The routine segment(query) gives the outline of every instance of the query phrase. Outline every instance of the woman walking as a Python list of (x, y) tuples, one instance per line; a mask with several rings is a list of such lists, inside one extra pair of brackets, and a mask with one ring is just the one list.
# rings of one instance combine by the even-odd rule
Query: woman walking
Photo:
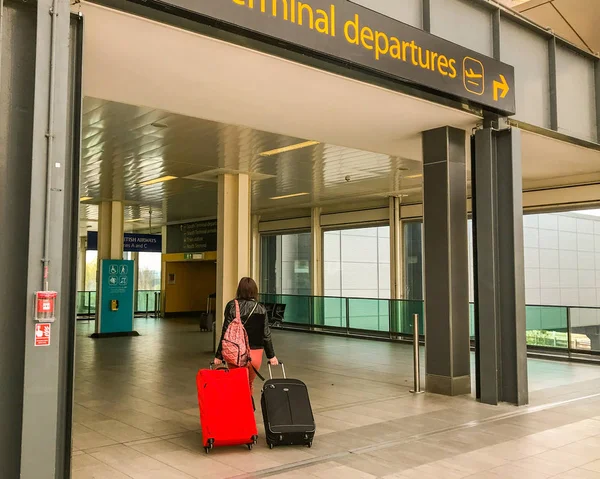
[[(235, 298), (226, 305), (224, 313), (224, 321), (221, 338), (215, 357), (214, 364), (218, 365), (223, 363), (222, 347), (225, 334), (230, 325), (236, 318), (238, 308), (241, 321), (247, 333), (249, 348), (249, 360), (247, 366), (249, 374), (250, 389), (253, 394), (253, 383), (261, 366), (264, 352), (271, 365), (275, 366), (279, 364), (273, 347), (267, 313), (265, 307), (258, 302), (258, 288), (255, 281), (251, 278), (245, 277), (240, 280)], [(232, 369), (237, 365), (227, 364)]]

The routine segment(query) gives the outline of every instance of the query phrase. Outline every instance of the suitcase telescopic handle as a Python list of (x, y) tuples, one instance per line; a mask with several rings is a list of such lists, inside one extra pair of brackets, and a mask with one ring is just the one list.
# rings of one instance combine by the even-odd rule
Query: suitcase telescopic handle
[[(284, 365), (281, 361), (279, 364), (281, 366), (283, 375), (283, 378), (286, 379), (286, 375)], [(272, 370), (272, 368), (270, 362), (268, 364), (270, 379), (273, 379)]]
[[(221, 366), (217, 367), (216, 370), (224, 370), (229, 371), (229, 369), (226, 363), (224, 361)], [(213, 370), (215, 365), (214, 361), (213, 363), (212, 361), (209, 366), (210, 370)]]

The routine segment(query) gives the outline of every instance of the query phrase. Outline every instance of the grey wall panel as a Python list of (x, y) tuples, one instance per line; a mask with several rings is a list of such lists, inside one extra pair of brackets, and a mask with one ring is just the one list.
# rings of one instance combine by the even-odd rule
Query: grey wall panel
[(466, 2), (462, 0), (431, 0), (431, 33), (488, 56), (493, 56), (492, 16), (489, 10), (478, 6), (473, 2)]
[(592, 61), (566, 48), (559, 45), (556, 52), (557, 72), (558, 125), (560, 132), (592, 141), (597, 141), (595, 94), (595, 84), (594, 65)]
[(422, 28), (422, 0), (404, 0), (400, 1), (396, 0), (352, 0), (352, 2), (358, 4), (415, 27)]
[(501, 60), (515, 67), (516, 108), (517, 112), (515, 118), (530, 124), (550, 129), (550, 93), (548, 43), (545, 38), (509, 20), (503, 18), (501, 22)]
[(28, 238), (29, 234), (29, 203), (31, 168), (35, 65), (36, 13), (34, 9), (6, 3), (2, 12), (2, 36), (0, 40), (0, 261), (0, 302), (2, 309), (0, 320), (0, 462), (2, 469), (1, 477), (9, 479), (18, 478), (20, 474), (21, 418), (22, 413), (27, 291)]

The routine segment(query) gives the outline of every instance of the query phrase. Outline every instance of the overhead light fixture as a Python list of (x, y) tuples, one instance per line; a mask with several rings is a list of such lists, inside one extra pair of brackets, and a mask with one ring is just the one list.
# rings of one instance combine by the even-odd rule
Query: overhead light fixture
[(290, 198), (305, 196), (309, 195), (311, 193), (303, 192), (302, 193), (298, 193), (280, 196), (269, 198), (272, 200), (278, 200)]
[(416, 175), (406, 176), (403, 178), (407, 179), (414, 179), (423, 177), (423, 174), (414, 174)]
[(267, 151), (259, 154), (262, 156), (273, 156), (278, 154), (296, 150), (316, 145), (321, 142), (315, 141), (307, 141), (301, 143)]
[(165, 124), (160, 122), (154, 122), (150, 125), (156, 128), (166, 128), (169, 126)]
[(141, 218), (137, 218), (139, 219), (133, 219), (123, 221), (126, 223), (130, 223), (141, 222), (145, 220)]
[(83, 202), (88, 201), (94, 198), (87, 196), (85, 196), (80, 198), (80, 202)]
[(162, 177), (146, 181), (140, 183), (140, 186), (148, 186), (157, 184), (162, 183), (173, 180), (178, 178), (175, 176), (164, 176)]

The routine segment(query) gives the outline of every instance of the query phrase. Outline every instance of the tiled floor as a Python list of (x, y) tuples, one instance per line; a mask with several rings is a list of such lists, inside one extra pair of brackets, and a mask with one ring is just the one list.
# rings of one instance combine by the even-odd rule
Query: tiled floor
[[(244, 448), (217, 449), (206, 455), (202, 449), (195, 384), (196, 371), (210, 362), (211, 333), (200, 333), (190, 321), (135, 320), (142, 337), (101, 340), (88, 339), (94, 323), (78, 323), (74, 424), (73, 478), (103, 478), (212, 478), (247, 477), (308, 478), (529, 478), (600, 478), (600, 366), (529, 360), (531, 406), (524, 408), (483, 406), (469, 397), (449, 398), (430, 395), (414, 396), (408, 393), (412, 378), (411, 346), (281, 331), (273, 333), (278, 356), (285, 361), (288, 375), (302, 378), (309, 386), (318, 432), (312, 448), (277, 448), (269, 451), (262, 440), (252, 452)], [(260, 409), (256, 414), (261, 438), (263, 431)]]

